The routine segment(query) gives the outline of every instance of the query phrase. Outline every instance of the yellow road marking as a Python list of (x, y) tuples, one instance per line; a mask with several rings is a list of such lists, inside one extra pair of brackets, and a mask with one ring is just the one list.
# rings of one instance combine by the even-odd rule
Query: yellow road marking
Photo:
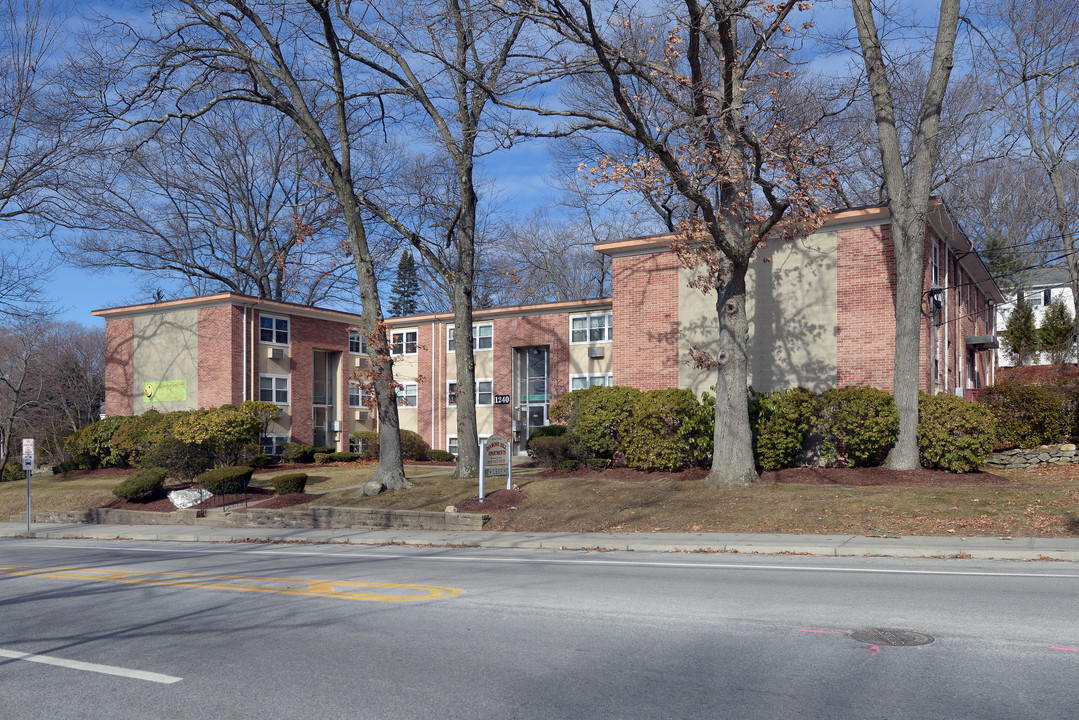
[[(122, 571), (107, 569), (6, 565), (0, 565), (0, 575), (25, 576), (193, 588), (227, 590), (385, 602), (405, 602), (453, 597), (462, 593), (461, 589), (431, 585), (269, 577), (159, 572)], [(359, 588), (388, 591), (383, 593), (350, 589)]]

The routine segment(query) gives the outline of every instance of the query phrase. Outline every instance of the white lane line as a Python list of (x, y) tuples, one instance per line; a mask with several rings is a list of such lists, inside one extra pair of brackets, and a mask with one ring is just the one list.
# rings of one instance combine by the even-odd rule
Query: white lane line
[[(349, 551), (347, 545), (333, 545), (331, 551), (287, 549), (244, 550), (179, 548), (146, 548), (122, 547), (122, 552), (191, 555), (234, 554), (245, 556), (258, 555), (293, 557), (313, 556), (340, 559), (350, 558), (380, 560), (392, 559), (455, 563), (476, 563), (529, 565), (533, 564), (570, 566), (645, 567), (684, 569), (822, 572), (828, 573), (978, 577), (1065, 579), (1079, 579), (1078, 572), (1023, 572), (962, 570), (944, 570), (836, 567), (817, 565), (773, 565), (727, 562), (654, 561), (580, 557), (570, 558), (480, 557), (476, 555), (457, 556), (413, 554), (394, 552)], [(548, 552), (574, 552), (570, 550), (559, 551), (548, 548), (499, 548), (470, 547), (461, 549), (477, 552), (517, 551)], [(32, 547), (93, 552), (102, 552), (102, 548), (41, 544)], [(418, 550), (431, 550), (422, 547)]]
[(164, 684), (178, 683), (182, 678), (157, 673), (114, 666), (59, 658), (46, 655), (39, 655), (10, 650), (0, 649), (0, 657), (39, 663), (72, 669), (131, 678)]

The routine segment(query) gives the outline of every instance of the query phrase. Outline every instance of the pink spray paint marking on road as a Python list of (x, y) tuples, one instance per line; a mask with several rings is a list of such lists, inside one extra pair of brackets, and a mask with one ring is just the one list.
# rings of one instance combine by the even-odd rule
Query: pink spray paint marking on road
[(1079, 652), (1079, 648), (1056, 647), (1051, 646), (1050, 649), (1059, 650), (1061, 650), (1073, 652)]
[(833, 631), (818, 630), (808, 629), (799, 629), (799, 632), (803, 632), (819, 634), (844, 634), (839, 632)]
[(865, 649), (871, 651), (872, 655), (875, 656), (880, 650), (880, 646), (876, 645), (873, 645)]

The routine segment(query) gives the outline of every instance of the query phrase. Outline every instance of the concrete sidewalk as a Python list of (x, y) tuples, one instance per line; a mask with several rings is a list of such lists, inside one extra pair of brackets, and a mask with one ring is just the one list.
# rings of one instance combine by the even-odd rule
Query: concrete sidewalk
[(0, 537), (23, 538), (223, 542), (272, 542), (333, 543), (365, 545), (461, 546), (465, 547), (635, 551), (644, 552), (697, 552), (759, 554), (801, 554), (823, 556), (944, 557), (982, 559), (1079, 561), (1079, 538), (911, 537), (875, 537), (840, 535), (790, 535), (690, 533), (528, 533), (488, 531), (430, 531), (375, 529), (304, 529), (236, 528), (180, 525), (147, 525), (33, 524), (28, 534), (25, 523), (0, 522)]

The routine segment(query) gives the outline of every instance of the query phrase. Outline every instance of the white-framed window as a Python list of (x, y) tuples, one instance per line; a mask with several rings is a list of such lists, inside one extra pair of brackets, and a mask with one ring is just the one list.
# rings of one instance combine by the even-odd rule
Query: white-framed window
[(281, 405), (289, 405), (289, 377), (286, 375), (278, 375), (260, 374), (259, 379), (259, 401), (269, 402)]
[(368, 354), (367, 339), (360, 331), (354, 330), (349, 330), (349, 353), (366, 355)]
[(364, 388), (364, 383), (354, 380), (349, 380), (348, 397), (349, 407), (354, 408), (360, 408), (367, 407), (373, 404), (374, 394), (373, 387)]
[(289, 318), (265, 315), (260, 315), (259, 320), (259, 338), (261, 343), (284, 345), (289, 345)]
[(397, 389), (397, 395), (398, 405), (402, 407), (417, 407), (418, 389), (417, 383), (411, 382), (407, 383), (402, 383), (400, 388)]
[[(493, 323), (485, 323), (483, 324), (473, 324), (473, 331), (472, 343), (474, 351), (483, 351), (493, 349)], [(447, 332), (447, 353), (455, 353), (455, 327), (449, 326)]]
[(267, 455), (276, 456), (280, 456), (283, 445), (289, 442), (289, 434), (265, 434), (260, 436), (259, 443), (261, 452)]
[(940, 286), (940, 274), (939, 251), (939, 245), (935, 240), (931, 240), (931, 284), (935, 286)]
[[(458, 453), (458, 435), (447, 435), (447, 451), (456, 456)], [(478, 435), (478, 442), (481, 444), (489, 438), (489, 435)]]
[(585, 315), (570, 316), (571, 344), (578, 344), (610, 342), (613, 336), (613, 314), (608, 312)]
[[(475, 394), (476, 406), (493, 406), (493, 379), (476, 379)], [(457, 393), (457, 385), (456, 381), (449, 381), (447, 384), (447, 407), (456, 407), (457, 401), (456, 397)]]
[(569, 376), (570, 382), (570, 391), (585, 389), (589, 387), (602, 386), (609, 387), (613, 385), (613, 373), (602, 373), (600, 374), (572, 374)]
[(1025, 299), (1028, 305), (1033, 309), (1037, 309), (1043, 306), (1044, 302), (1044, 292), (1040, 290), (1033, 291), (1025, 293)]
[(391, 333), (391, 355), (413, 355), (418, 353), (418, 330), (403, 330), (401, 331), (395, 331)]

